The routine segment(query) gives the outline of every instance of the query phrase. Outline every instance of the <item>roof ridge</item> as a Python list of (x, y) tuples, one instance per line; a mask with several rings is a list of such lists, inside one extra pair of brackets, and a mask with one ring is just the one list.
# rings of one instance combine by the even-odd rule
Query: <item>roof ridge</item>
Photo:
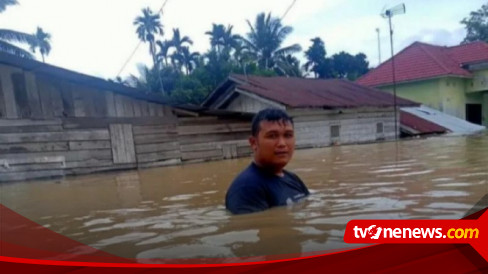
[(417, 44), (427, 44), (425, 43), (417, 41), (416, 41), (404, 48), (392, 56), (388, 57), (390, 58), (381, 63), (376, 67), (369, 70), (368, 72), (357, 79), (354, 81), (359, 81), (366, 77), (375, 70), (377, 70), (382, 67), (389, 63), (394, 58), (398, 58), (398, 56), (406, 51), (410, 48)]
[(474, 41), (469, 43), (456, 45), (448, 47), (446, 48), (449, 49), (453, 49), (455, 48), (468, 46), (474, 44), (481, 44), (488, 47), (488, 42), (483, 41), (479, 40), (480, 41)]
[[(452, 71), (446, 67), (443, 63), (439, 61), (437, 57), (435, 56), (428, 50), (422, 46), (421, 45), (421, 49), (427, 54), (440, 66), (447, 72), (450, 73), (452, 73)], [(452, 58), (446, 54), (447, 58), (451, 59), (451, 61), (455, 61), (453, 62), (458, 63), (454, 60), (452, 60)], [(442, 47), (440, 46), (433, 46), (436, 47), (440, 47), (442, 50)]]

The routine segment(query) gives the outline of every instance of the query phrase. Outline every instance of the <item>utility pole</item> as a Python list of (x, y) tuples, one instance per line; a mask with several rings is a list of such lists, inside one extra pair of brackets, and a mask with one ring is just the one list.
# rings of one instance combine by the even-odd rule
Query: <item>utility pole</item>
[(381, 63), (381, 53), (380, 38), (380, 29), (378, 28), (376, 28), (377, 35), (378, 45), (378, 58), (379, 62), (378, 63), (378, 67)]
[(385, 18), (388, 18), (390, 33), (391, 54), (392, 72), (393, 89), (394, 103), (394, 108), (395, 136), (395, 140), (398, 140), (398, 113), (397, 106), (396, 85), (395, 64), (393, 44), (393, 32), (391, 18), (395, 15), (399, 14), (403, 14), (406, 12), (404, 4), (400, 4), (398, 5), (385, 11), (385, 13), (381, 15)]

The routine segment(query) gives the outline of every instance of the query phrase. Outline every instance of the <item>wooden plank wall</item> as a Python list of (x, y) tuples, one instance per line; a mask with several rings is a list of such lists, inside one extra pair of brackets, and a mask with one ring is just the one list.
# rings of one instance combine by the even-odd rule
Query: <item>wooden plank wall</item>
[(84, 86), (46, 75), (39, 75), (16, 68), (0, 65), (0, 181), (11, 181), (65, 175), (89, 173), (100, 171), (165, 165), (208, 160), (227, 159), (251, 155), (247, 140), (250, 130), (250, 122), (233, 119), (220, 119), (216, 117), (177, 118), (170, 107), (155, 103), (136, 99), (110, 91)]
[(21, 119), (17, 120), (0, 120), (0, 181), (8, 181), (21, 180), (42, 177), (60, 176), (70, 174), (72, 170), (79, 168), (98, 168), (113, 165), (109, 131), (105, 129), (77, 129), (73, 130), (65, 129), (61, 119), (43, 120), (37, 121)]
[(250, 122), (219, 119), (215, 117), (193, 118), (182, 118), (178, 126), (176, 118), (165, 117), (103, 118), (63, 118), (44, 120), (17, 119), (13, 120), (0, 119), (0, 181), (11, 181), (45, 177), (79, 174), (108, 170), (168, 165), (182, 163), (226, 159), (249, 156), (251, 152), (247, 140), (250, 130)]
[(137, 157), (137, 160), (140, 166), (152, 166), (179, 163), (181, 156), (177, 133), (177, 124), (160, 124), (158, 125), (146, 125), (134, 126), (133, 130), (134, 134), (134, 139)]
[(131, 124), (109, 124), (112, 152), (113, 160), (114, 164), (127, 164), (136, 162), (136, 157), (135, 152), (133, 135), (132, 128)]
[(157, 103), (134, 99), (128, 96), (117, 94), (113, 92), (80, 85), (45, 75), (36, 75), (30, 72), (0, 64), (0, 118), (19, 119), (43, 119), (67, 117), (164, 117), (173, 116), (171, 108)]
[(247, 140), (250, 134), (250, 121), (243, 121), (228, 119), (220, 119), (217, 117), (196, 117), (194, 118), (183, 118), (179, 119), (178, 134), (178, 139), (180, 144), (181, 156), (182, 161), (198, 161), (226, 159), (249, 156), (251, 153)]

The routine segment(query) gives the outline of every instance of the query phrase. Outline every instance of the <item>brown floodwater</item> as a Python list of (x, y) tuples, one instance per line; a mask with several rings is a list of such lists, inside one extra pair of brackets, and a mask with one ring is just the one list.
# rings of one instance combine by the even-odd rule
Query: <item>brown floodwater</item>
[(288, 206), (275, 208), (256, 214), (233, 216), (224, 209), (224, 198), (227, 187), (237, 173), (249, 164), (250, 158), (122, 172), (73, 177), (62, 179), (1, 184), (1, 203), (32, 220), (50, 229), (73, 239), (116, 255), (133, 258), (207, 258), (240, 257), (322, 251), (353, 246), (344, 243), (342, 239), (346, 224), (351, 219), (459, 219), (488, 192), (488, 133), (480, 136), (458, 137), (438, 137), (361, 145), (340, 146), (296, 151), (293, 160), (287, 168), (299, 175), (313, 193), (302, 202)]

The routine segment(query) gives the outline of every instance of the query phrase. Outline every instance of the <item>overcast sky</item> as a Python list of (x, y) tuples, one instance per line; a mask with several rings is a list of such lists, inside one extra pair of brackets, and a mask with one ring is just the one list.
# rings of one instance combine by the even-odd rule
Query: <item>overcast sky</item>
[[(380, 28), (381, 44), (381, 56), (383, 61), (390, 57), (390, 51), (387, 21), (380, 16), (381, 10), (405, 2), (407, 13), (393, 18), (394, 29), (395, 53), (415, 41), (419, 41), (441, 45), (456, 45), (465, 37), (464, 26), (459, 22), (472, 11), (479, 9), (487, 0), (406, 0), (402, 1), (390, 0), (297, 0), (283, 21), (284, 24), (291, 26), (295, 29), (282, 46), (298, 42), (305, 51), (310, 45), (310, 39), (317, 36), (324, 39), (328, 56), (343, 51), (353, 54), (360, 52), (366, 53), (371, 67), (378, 65), (378, 48), (376, 28)], [(52, 50), (45, 62), (72, 70), (104, 78), (114, 78), (138, 43), (133, 19), (140, 14), (142, 8), (149, 7), (154, 11), (158, 10), (166, 0), (18, 0), (19, 5), (10, 7), (0, 15), (0, 27), (31, 33), (39, 26), (52, 35)], [(203, 33), (211, 29), (212, 23), (233, 25), (236, 34), (245, 34), (248, 30), (246, 19), (253, 21), (257, 13), (265, 11), (281, 17), (294, 0), (167, 0), (162, 17), (165, 34), (164, 39), (171, 39), (172, 29), (178, 27), (183, 35), (188, 35), (194, 42), (193, 51), (205, 52), (209, 47), (209, 37)], [(147, 44), (142, 44), (121, 75), (137, 74), (136, 64), (140, 63), (151, 64)], [(303, 51), (296, 56), (303, 59)]]

